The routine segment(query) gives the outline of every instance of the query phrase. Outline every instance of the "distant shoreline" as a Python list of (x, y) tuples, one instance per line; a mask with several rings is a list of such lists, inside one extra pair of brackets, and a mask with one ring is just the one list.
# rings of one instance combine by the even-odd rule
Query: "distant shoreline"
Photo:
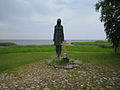
[[(7, 40), (0, 40), (0, 42), (9, 42), (14, 43), (18, 45), (53, 45), (55, 43), (51, 40), (21, 40), (23, 39), (19, 40), (9, 40), (5, 39)], [(65, 40), (70, 44), (72, 42), (93, 42), (98, 40)], [(102, 41), (106, 41), (104, 40), (102, 40)], [(101, 40), (100, 40), (100, 41), (101, 41)]]

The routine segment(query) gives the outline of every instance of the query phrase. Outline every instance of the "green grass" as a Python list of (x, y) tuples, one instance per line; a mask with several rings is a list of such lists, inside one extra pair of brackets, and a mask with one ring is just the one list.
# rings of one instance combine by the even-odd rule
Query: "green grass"
[(89, 45), (104, 45), (108, 46), (107, 45), (109, 46), (113, 45), (109, 42), (105, 41), (97, 41), (93, 42), (73, 42), (72, 44), (76, 45), (80, 45), (84, 44)]
[(18, 45), (16, 46), (8, 47), (4, 47), (0, 48), (0, 54), (2, 54), (5, 53), (3, 54), (8, 53), (16, 53), (29, 52), (53, 52), (55, 49), (53, 45), (28, 45), (22, 46)]
[(0, 72), (4, 72), (3, 71), (11, 69), (16, 68), (20, 66), (24, 66), (24, 65), (36, 62), (42, 60), (46, 59), (52, 56), (53, 54), (54, 53), (42, 52), (32, 52), (30, 53), (16, 53), (4, 54), (0, 54)]
[(78, 59), (83, 62), (88, 62), (92, 63), (105, 65), (110, 66), (120, 67), (120, 55), (115, 55), (114, 53), (104, 52), (68, 52), (68, 56), (71, 58)]
[[(52, 45), (27, 45), (23, 46), (17, 45), (12, 45), (14, 46), (0, 47), (0, 73), (5, 71), (24, 66), (27, 64), (30, 64), (38, 61), (43, 60), (52, 56), (55, 56), (55, 47)], [(85, 44), (77, 44), (69, 46), (67, 46), (67, 51), (69, 58), (78, 59), (83, 61), (81, 62), (88, 62), (92, 63), (105, 65), (114, 66), (120, 67), (120, 55), (115, 55), (114, 50), (113, 48), (103, 48), (98, 46), (92, 45), (88, 45), (91, 43), (96, 43), (101, 45), (102, 44), (110, 45), (110, 43), (106, 42), (79, 42)]]
[(86, 52), (114, 52), (114, 49), (112, 48), (102, 48), (97, 46), (89, 45), (74, 45), (72, 46), (68, 46), (67, 49), (69, 51), (73, 51)]
[(71, 44), (76, 45), (91, 45), (104, 48), (113, 48), (112, 44), (110, 42), (104, 41), (97, 41), (93, 42), (74, 42)]
[(5, 42), (0, 42), (0, 46), (15, 46), (16, 44), (15, 43)]

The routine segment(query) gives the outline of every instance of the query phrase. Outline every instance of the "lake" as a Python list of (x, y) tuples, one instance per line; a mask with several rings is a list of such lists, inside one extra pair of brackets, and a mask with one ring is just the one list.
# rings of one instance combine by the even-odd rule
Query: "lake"
[[(9, 42), (16, 43), (18, 45), (50, 45), (54, 44), (52, 40), (0, 40), (0, 42)], [(65, 40), (70, 44), (72, 42), (92, 42), (97, 40)]]

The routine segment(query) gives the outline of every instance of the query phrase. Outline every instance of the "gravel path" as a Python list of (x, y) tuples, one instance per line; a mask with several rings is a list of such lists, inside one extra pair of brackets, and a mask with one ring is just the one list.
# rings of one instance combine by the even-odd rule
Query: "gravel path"
[(60, 69), (52, 67), (47, 64), (48, 60), (45, 60), (32, 64), (26, 66), (28, 67), (23, 70), (24, 69), (20, 69), (7, 73), (1, 74), (0, 77), (0, 90), (120, 90), (120, 72), (119, 68), (111, 67), (100, 65), (93, 64), (87, 63), (83, 63), (82, 67), (81, 68), (67, 69)]

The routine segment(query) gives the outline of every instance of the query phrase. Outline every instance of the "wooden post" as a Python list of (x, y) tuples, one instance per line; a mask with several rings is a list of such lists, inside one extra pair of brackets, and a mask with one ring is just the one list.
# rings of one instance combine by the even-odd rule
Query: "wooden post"
[(63, 44), (63, 53), (64, 51), (63, 58), (64, 63), (65, 62), (69, 62), (69, 59), (67, 57), (67, 50), (66, 49), (67, 41), (64, 41)]
[(67, 43), (67, 41), (64, 41), (63, 44), (63, 52), (66, 53), (67, 53), (66, 47)]

